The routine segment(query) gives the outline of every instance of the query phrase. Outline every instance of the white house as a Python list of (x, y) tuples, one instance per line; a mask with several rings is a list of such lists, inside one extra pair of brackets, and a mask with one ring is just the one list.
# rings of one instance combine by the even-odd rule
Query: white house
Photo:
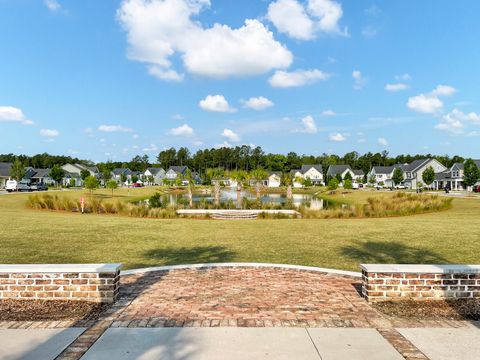
[[(412, 189), (416, 189), (419, 187), (419, 183), (423, 183), (422, 175), (427, 168), (432, 167), (435, 173), (436, 174), (446, 172), (447, 168), (435, 159), (430, 159), (420, 159), (416, 160), (409, 164), (404, 166), (403, 170), (404, 172), (404, 183), (406, 187)], [(429, 184), (423, 184), (426, 185), (431, 185)]]
[(271, 188), (276, 188), (280, 187), (281, 183), (281, 172), (270, 172), (268, 178), (267, 182), (267, 186)]
[(97, 167), (93, 166), (86, 166), (78, 163), (76, 164), (66, 164), (61, 167), (65, 174), (62, 182), (64, 186), (70, 185), (72, 178), (73, 180), (73, 185), (77, 187), (83, 186), (83, 181), (81, 176), (81, 172), (85, 170), (89, 172), (90, 176), (94, 176), (99, 177), (99, 171)]
[(392, 166), (373, 166), (367, 175), (367, 181), (370, 182), (373, 176), (374, 180), (375, 178), (374, 184), (378, 186), (383, 184), (383, 186), (388, 187), (393, 187), (394, 185), (392, 178), (395, 168), (400, 167), (401, 169), (404, 165), (394, 165)]
[[(151, 185), (162, 185), (163, 183), (163, 179), (165, 178), (166, 174), (165, 170), (162, 168), (147, 168), (143, 174), (144, 177), (147, 182)], [(150, 184), (150, 180), (152, 176), (153, 178), (153, 183)]]
[(293, 178), (293, 186), (296, 188), (304, 187), (301, 183), (295, 180), (300, 178), (304, 180), (310, 179), (313, 185), (323, 185), (324, 183), (323, 174), (323, 170), (322, 165), (319, 164), (315, 165), (302, 165), (301, 169), (293, 169), (290, 173)]

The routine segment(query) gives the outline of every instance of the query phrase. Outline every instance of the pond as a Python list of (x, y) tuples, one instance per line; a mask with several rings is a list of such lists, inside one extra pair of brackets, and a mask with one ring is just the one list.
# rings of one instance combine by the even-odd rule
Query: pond
[[(311, 194), (292, 194), (292, 201), (293, 205), (298, 206), (303, 205), (312, 210), (319, 210), (336, 207), (338, 206), (338, 204), (324, 199), (319, 198)], [(242, 200), (246, 198), (251, 201), (256, 201), (256, 193), (248, 190), (242, 190), (239, 195), (235, 189), (221, 189), (220, 194), (220, 203), (233, 203), (236, 207), (240, 208)], [(285, 205), (287, 202), (287, 198), (286, 194), (272, 193), (262, 193), (260, 199), (264, 204)], [(161, 196), (162, 203), (166, 204), (177, 205), (179, 202), (184, 204), (188, 202), (188, 193), (181, 193), (179, 194), (165, 194)], [(193, 193), (193, 202), (198, 203), (202, 202), (215, 203), (214, 193)]]

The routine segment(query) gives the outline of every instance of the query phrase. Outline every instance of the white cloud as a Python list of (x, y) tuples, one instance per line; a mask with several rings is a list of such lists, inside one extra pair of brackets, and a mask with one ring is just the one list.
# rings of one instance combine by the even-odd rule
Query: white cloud
[(269, 4), (267, 18), (273, 23), (279, 32), (287, 34), (293, 38), (304, 40), (308, 40), (315, 37), (315, 23), (307, 14), (305, 9), (302, 4), (295, 0), (278, 0)]
[(388, 142), (385, 138), (381, 137), (379, 139), (378, 137), (378, 141), (377, 139), (379, 145), (384, 146), (388, 146)]
[(176, 114), (172, 116), (172, 119), (175, 120), (183, 120), (186, 118), (182, 115), (180, 114)]
[(329, 140), (332, 141), (338, 142), (342, 142), (346, 140), (346, 136), (340, 133), (333, 133), (329, 135)]
[(435, 113), (443, 108), (443, 103), (438, 97), (430, 95), (421, 94), (416, 96), (415, 96), (408, 99), (407, 106), (409, 109), (422, 113)]
[[(457, 109), (453, 109), (451, 112), (443, 116), (439, 123), (434, 127), (440, 130), (445, 131), (453, 135), (463, 134), (465, 131), (464, 129), (471, 123), (476, 124), (480, 124), (480, 115), (473, 112), (467, 114)], [(471, 136), (472, 131), (466, 136)], [(475, 131), (472, 132), (475, 133)]]
[(454, 94), (457, 90), (453, 87), (446, 85), (439, 85), (430, 93), (434, 96), (449, 96)]
[(180, 55), (186, 70), (193, 74), (216, 78), (223, 78), (231, 76), (246, 76), (263, 74), (272, 70), (286, 68), (292, 63), (293, 57), (290, 51), (283, 45), (274, 39), (273, 34), (258, 20), (246, 19), (244, 25), (235, 29), (225, 25), (216, 23), (210, 27), (203, 27), (198, 20), (191, 20), (210, 5), (210, 0), (124, 0), (117, 12), (117, 17), (127, 34), (127, 40), (129, 45), (127, 54), (130, 59), (145, 63), (150, 67), (154, 66), (153, 75), (171, 80), (179, 80), (182, 76), (172, 69), (171, 56)]
[(371, 25), (368, 25), (362, 28), (362, 35), (363, 37), (368, 39), (373, 38), (377, 35), (378, 31), (378, 30), (375, 26)]
[(310, 115), (308, 115), (301, 119), (302, 128), (297, 130), (296, 132), (306, 133), (310, 134), (314, 134), (318, 132), (318, 131), (314, 118)]
[(439, 112), (443, 107), (443, 102), (438, 97), (445, 96), (449, 96), (455, 93), (456, 89), (450, 86), (444, 85), (439, 85), (433, 90), (427, 94), (420, 94), (416, 96), (408, 98), (407, 107), (415, 111), (422, 113), (428, 113), (433, 114)]
[(368, 80), (368, 79), (364, 77), (360, 70), (355, 70), (352, 72), (352, 76), (354, 80), (354, 82), (353, 89), (358, 90), (362, 89), (366, 84)]
[(41, 129), (40, 132), (40, 136), (50, 138), (54, 138), (59, 136), (60, 134), (58, 130), (52, 129)]
[(244, 107), (259, 111), (264, 110), (273, 106), (274, 106), (274, 103), (270, 100), (262, 96), (258, 97), (252, 97), (246, 101), (244, 103)]
[(208, 95), (207, 97), (199, 102), (199, 107), (204, 110), (206, 111), (215, 112), (234, 112), (237, 110), (229, 106), (228, 102), (223, 95)]
[(270, 77), (269, 82), (272, 87), (283, 88), (304, 86), (305, 85), (314, 83), (318, 81), (323, 81), (328, 79), (330, 75), (321, 71), (317, 69), (313, 69), (311, 70), (297, 70), (293, 72), (281, 71), (276, 71), (272, 77)]
[(308, 0), (306, 7), (297, 0), (277, 0), (269, 5), (267, 17), (275, 26), (279, 32), (284, 33), (293, 38), (304, 40), (309, 40), (315, 38), (318, 33), (345, 35), (349, 34), (346, 29), (341, 31), (338, 24), (343, 14), (342, 8), (340, 4), (333, 0)]
[(153, 76), (161, 80), (163, 80), (175, 82), (179, 82), (183, 81), (184, 78), (184, 74), (180, 74), (174, 70), (170, 69), (165, 69), (161, 67), (153, 65), (148, 68), (148, 73)]
[(360, 138), (356, 141), (359, 143), (365, 143), (368, 141), (364, 138)]
[(190, 136), (194, 134), (193, 128), (186, 124), (180, 126), (179, 127), (173, 128), (169, 131), (169, 134), (175, 136)]
[(327, 109), (321, 112), (323, 113), (320, 115), (327, 117), (331, 117), (336, 115), (336, 114), (333, 110), (329, 109)]
[(30, 120), (26, 118), (22, 110), (18, 108), (10, 106), (0, 106), (0, 122), (6, 122), (19, 123), (25, 125), (34, 125), (33, 121)]
[(54, 11), (58, 11), (62, 8), (61, 7), (60, 3), (56, 0), (44, 0), (44, 3), (47, 8), (51, 11), (56, 12)]
[(224, 129), (221, 135), (226, 138), (230, 141), (235, 142), (239, 142), (240, 140), (240, 139), (239, 135), (235, 133), (235, 132), (230, 129)]
[(140, 136), (137, 134), (133, 134), (132, 137), (134, 140), (139, 139)]
[(223, 143), (215, 144), (214, 147), (218, 149), (221, 148), (226, 147), (224, 148), (229, 148), (233, 147), (232, 144), (228, 143), (228, 141), (224, 141)]
[(116, 132), (125, 133), (129, 133), (133, 132), (133, 129), (125, 127), (121, 125), (100, 125), (98, 128), (99, 131), (103, 132), (112, 133)]
[(405, 90), (409, 88), (409, 85), (404, 83), (396, 83), (392, 84), (386, 84), (385, 89), (386, 90), (392, 92), (396, 92)]
[(159, 150), (157, 146), (154, 144), (150, 144), (150, 145), (142, 149), (143, 152), (157, 152)]

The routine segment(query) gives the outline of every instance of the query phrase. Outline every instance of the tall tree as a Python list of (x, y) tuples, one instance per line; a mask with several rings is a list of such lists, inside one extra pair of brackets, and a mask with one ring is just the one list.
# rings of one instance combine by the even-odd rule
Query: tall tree
[(82, 179), (83, 180), (85, 180), (89, 175), (90, 177), (90, 171), (89, 171), (86, 169), (82, 169), (80, 173), (80, 175)]
[(431, 186), (435, 179), (435, 172), (433, 168), (434, 167), (429, 166), (423, 173), (422, 175), (422, 179), (425, 184), (429, 187)]
[(480, 171), (475, 163), (472, 159), (468, 159), (464, 164), (464, 184), (469, 187), (475, 185), (478, 180), (479, 182), (480, 178)]
[(396, 169), (395, 167), (392, 177), (392, 181), (393, 181), (396, 186), (404, 181), (404, 177), (403, 172), (398, 166)]
[(58, 187), (60, 183), (64, 176), (64, 171), (59, 164), (54, 164), (49, 173), (49, 175), (55, 182)]
[(13, 163), (12, 165), (11, 172), (11, 177), (17, 181), (19, 181), (23, 179), (26, 173), (25, 168), (23, 164), (20, 160), (16, 159)]
[(90, 192), (91, 193), (99, 187), (99, 183), (98, 179), (94, 176), (88, 176), (85, 180), (84, 184), (85, 188), (89, 190)]

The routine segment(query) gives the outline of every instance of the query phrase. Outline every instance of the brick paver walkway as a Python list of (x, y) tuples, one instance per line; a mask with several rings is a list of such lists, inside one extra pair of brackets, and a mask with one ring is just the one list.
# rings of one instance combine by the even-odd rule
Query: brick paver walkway
[(85, 326), (89, 328), (60, 355), (57, 359), (79, 359), (108, 327), (182, 327), (199, 326), (204, 327), (227, 326), (256, 327), (288, 326), (293, 327), (348, 327), (375, 328), (407, 359), (426, 359), (424, 355), (393, 328), (398, 327), (465, 327), (466, 321), (432, 321), (400, 320), (385, 317), (370, 306), (359, 294), (360, 279), (351, 277), (325, 273), (276, 268), (248, 267), (220, 267), (219, 268), (185, 269), (143, 273), (121, 277), (120, 298), (113, 307), (104, 313), (98, 321), (60, 322), (0, 322), (0, 327), (13, 328), (25, 328)]

